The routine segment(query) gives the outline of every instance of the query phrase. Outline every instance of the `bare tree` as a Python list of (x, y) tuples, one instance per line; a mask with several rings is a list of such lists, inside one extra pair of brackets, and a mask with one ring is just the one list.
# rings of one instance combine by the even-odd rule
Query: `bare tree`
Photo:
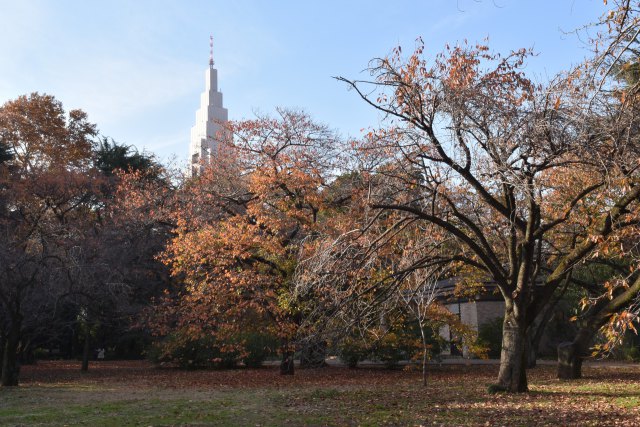
[(441, 276), (441, 272), (437, 269), (433, 270), (420, 269), (413, 270), (405, 282), (407, 285), (399, 287), (399, 295), (406, 308), (418, 325), (421, 335), (423, 355), (422, 356), (422, 378), (423, 386), (427, 386), (427, 363), (429, 359), (429, 347), (427, 339), (427, 333), (430, 321), (433, 317), (433, 313), (431, 309), (438, 296), (438, 280)]
[[(629, 126), (630, 116), (621, 115), (609, 97), (599, 96), (592, 100), (593, 85), (585, 87), (577, 74), (561, 77), (544, 86), (536, 85), (525, 76), (522, 69), (530, 52), (522, 50), (503, 57), (492, 53), (483, 45), (449, 47), (430, 62), (424, 56), (421, 41), (416, 51), (406, 59), (398, 47), (389, 58), (373, 60), (369, 70), (373, 80), (351, 80), (340, 78), (366, 102), (386, 115), (385, 128), (371, 131), (366, 142), (360, 146), (364, 164), (370, 165), (367, 171), (387, 183), (372, 192), (370, 207), (385, 212), (394, 212), (406, 220), (432, 224), (461, 243), (460, 250), (450, 258), (495, 282), (505, 301), (502, 356), (497, 388), (517, 392), (527, 391), (526, 348), (532, 323), (576, 264), (583, 261), (614, 233), (630, 225), (628, 211), (640, 198), (640, 186), (636, 186), (637, 168), (625, 168), (616, 160), (617, 152), (631, 150), (636, 143)], [(585, 108), (591, 108), (592, 113), (584, 115)]]

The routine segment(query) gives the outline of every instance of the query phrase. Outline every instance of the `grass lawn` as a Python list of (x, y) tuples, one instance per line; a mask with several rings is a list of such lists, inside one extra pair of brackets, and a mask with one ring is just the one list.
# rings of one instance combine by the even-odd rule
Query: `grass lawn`
[(243, 369), (224, 371), (183, 371), (171, 369), (155, 369), (145, 362), (101, 362), (92, 364), (88, 374), (79, 373), (79, 363), (58, 361), (23, 367), (20, 388), (0, 389), (0, 425), (76, 425), (97, 426), (220, 425), (227, 426), (364, 425), (500, 425), (565, 426), (640, 425), (640, 366), (585, 368), (585, 379), (573, 382), (561, 382), (554, 379), (554, 367), (542, 366), (530, 371), (530, 393), (521, 395), (488, 395), (485, 388), (497, 376), (497, 366), (445, 366), (432, 368), (427, 389), (420, 385), (420, 372), (401, 370), (331, 368), (297, 371), (295, 377), (281, 377), (276, 368)]

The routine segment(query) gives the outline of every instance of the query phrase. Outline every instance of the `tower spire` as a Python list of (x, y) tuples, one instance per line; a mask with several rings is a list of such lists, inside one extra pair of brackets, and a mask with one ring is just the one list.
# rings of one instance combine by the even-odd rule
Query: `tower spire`
[(214, 64), (213, 55), (213, 37), (214, 36), (210, 35), (210, 49), (209, 64), (210, 68), (213, 68)]
[(195, 115), (195, 123), (191, 130), (191, 134), (189, 151), (190, 157), (190, 168), (188, 172), (191, 177), (197, 175), (203, 170), (204, 164), (212, 160), (213, 156), (217, 155), (219, 146), (225, 135), (224, 123), (228, 122), (228, 111), (223, 105), (223, 96), (221, 92), (218, 88), (218, 71), (214, 68), (213, 49), (213, 36), (210, 36), (210, 50), (209, 67), (205, 72), (205, 84), (204, 91), (200, 97), (200, 106)]

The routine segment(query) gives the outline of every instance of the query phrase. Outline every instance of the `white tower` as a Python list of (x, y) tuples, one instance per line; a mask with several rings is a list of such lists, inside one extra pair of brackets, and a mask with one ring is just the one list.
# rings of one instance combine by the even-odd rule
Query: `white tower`
[(222, 137), (223, 129), (223, 125), (228, 119), (228, 113), (227, 109), (223, 107), (223, 97), (222, 93), (218, 91), (217, 80), (217, 71), (214, 67), (213, 54), (213, 38), (211, 35), (210, 40), (210, 51), (209, 66), (205, 74), (205, 91), (201, 94), (200, 101), (200, 106), (196, 113), (195, 125), (191, 128), (190, 151), (190, 175), (197, 175), (201, 169), (201, 164), (209, 161), (211, 157), (216, 154), (219, 144), (218, 140)]

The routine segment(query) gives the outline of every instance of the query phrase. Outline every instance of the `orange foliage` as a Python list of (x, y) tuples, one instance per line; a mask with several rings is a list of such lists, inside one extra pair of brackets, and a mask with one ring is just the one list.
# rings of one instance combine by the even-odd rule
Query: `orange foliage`
[[(204, 168), (201, 174), (188, 181), (175, 197), (168, 214), (176, 226), (175, 236), (168, 244), (162, 259), (185, 285), (179, 292), (179, 298), (167, 297), (156, 311), (156, 333), (165, 334), (172, 328), (182, 329), (193, 339), (211, 334), (222, 342), (248, 326), (247, 322), (260, 322), (284, 340), (290, 339), (295, 335), (300, 316), (300, 308), (293, 291), (292, 279), (299, 255), (305, 244), (332, 225), (325, 214), (331, 207), (329, 186), (338, 167), (338, 139), (329, 129), (313, 122), (305, 113), (280, 109), (278, 119), (264, 117), (228, 125), (228, 138), (222, 142), (217, 154)], [(132, 201), (138, 200), (141, 206), (147, 205), (146, 191), (138, 191)]]

